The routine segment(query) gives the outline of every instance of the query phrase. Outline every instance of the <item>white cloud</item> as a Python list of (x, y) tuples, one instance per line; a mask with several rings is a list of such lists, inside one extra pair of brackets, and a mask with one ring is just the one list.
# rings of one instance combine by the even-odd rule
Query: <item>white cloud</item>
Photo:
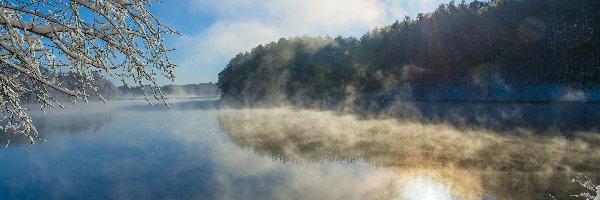
[[(194, 73), (212, 77), (204, 81), (216, 81), (216, 74), (223, 69), (229, 60), (238, 53), (248, 51), (255, 46), (277, 40), (282, 37), (289, 37), (301, 35), (359, 36), (377, 26), (387, 25), (397, 18), (403, 18), (407, 5), (422, 6), (438, 0), (410, 0), (406, 1), (392, 0), (222, 0), (218, 1), (210, 0), (191, 0), (191, 6), (196, 12), (209, 13), (216, 18), (211, 26), (200, 33), (189, 33), (180, 38), (178, 44), (180, 55), (179, 63), (183, 71), (189, 71), (185, 68), (193, 68)], [(192, 82), (197, 82), (197, 80), (187, 80), (190, 74), (179, 72), (177, 81)]]
[(387, 15), (385, 7), (380, 1), (374, 0), (331, 0), (327, 1), (321, 0), (289, 1), (279, 1), (271, 0), (271, 3), (265, 5), (272, 19), (278, 19), (273, 22), (278, 26), (292, 33), (325, 34), (338, 34), (367, 28), (367, 30), (386, 21)]
[(180, 47), (178, 50), (179, 57), (177, 62), (180, 67), (176, 73), (176, 84), (195, 83), (199, 81), (203, 82), (216, 81), (216, 76), (225, 66), (229, 60), (239, 52), (248, 51), (253, 47), (268, 41), (275, 40), (272, 38), (277, 38), (278, 31), (258, 21), (217, 21), (211, 27), (196, 35), (184, 35), (177, 40), (176, 46)]
[(359, 28), (370, 27), (380, 24), (386, 21), (387, 17), (387, 11), (383, 1), (375, 0), (224, 0), (220, 1), (206, 0), (197, 0), (193, 3), (198, 7), (201, 12), (211, 10), (222, 19), (231, 20), (257, 20), (277, 29), (286, 34), (335, 34), (344, 33), (350, 30)]
[(273, 40), (277, 37), (278, 31), (258, 21), (218, 21), (205, 31), (197, 35), (184, 35), (179, 42), (178, 46), (184, 47), (184, 51), (191, 53), (192, 55), (183, 61), (183, 64), (192, 64), (195, 62), (201, 61), (213, 64), (220, 62), (220, 57), (227, 56), (234, 56), (238, 52), (245, 51), (266, 41)]

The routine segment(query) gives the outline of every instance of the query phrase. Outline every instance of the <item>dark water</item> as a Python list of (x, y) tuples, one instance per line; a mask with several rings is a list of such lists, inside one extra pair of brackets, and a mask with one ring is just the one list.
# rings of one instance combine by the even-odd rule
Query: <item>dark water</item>
[[(162, 106), (148, 106), (142, 101), (115, 101), (108, 104), (91, 103), (68, 106), (66, 110), (52, 110), (43, 117), (38, 113), (33, 114), (39, 130), (48, 141), (31, 145), (17, 141), (0, 152), (0, 199), (529, 199), (550, 198), (549, 194), (563, 198), (585, 190), (569, 181), (580, 171), (598, 183), (600, 171), (600, 138), (591, 124), (582, 125), (564, 137), (560, 135), (546, 136), (537, 133), (529, 135), (506, 136), (493, 129), (457, 129), (452, 123), (436, 124), (424, 122), (398, 122), (394, 120), (366, 120), (324, 112), (288, 109), (218, 110), (214, 101), (185, 100), (172, 102), (173, 109), (169, 110)], [(596, 105), (589, 105), (584, 112), (600, 112)], [(534, 110), (551, 110), (554, 106), (548, 105)]]

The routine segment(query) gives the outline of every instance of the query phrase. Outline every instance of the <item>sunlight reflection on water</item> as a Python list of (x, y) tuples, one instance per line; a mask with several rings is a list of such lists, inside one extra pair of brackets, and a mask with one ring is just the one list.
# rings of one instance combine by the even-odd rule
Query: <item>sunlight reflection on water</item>
[(460, 128), (444, 123), (426, 123), (414, 121), (402, 121), (391, 119), (359, 119), (355, 116), (337, 114), (330, 112), (303, 110), (284, 108), (269, 109), (228, 110), (222, 111), (219, 119), (221, 126), (236, 144), (266, 155), (300, 164), (307, 163), (317, 163), (327, 160), (340, 160), (361, 158), (383, 170), (392, 169), (398, 174), (397, 199), (421, 199), (427, 197), (444, 199), (538, 199), (546, 197), (550, 194), (563, 197), (577, 193), (581, 188), (569, 181), (575, 173), (583, 171), (596, 179), (600, 174), (600, 147), (594, 144), (600, 141), (600, 134), (593, 132), (576, 132), (567, 137), (559, 135), (546, 135), (529, 132), (525, 130), (517, 134), (497, 132), (474, 127)]
[(349, 115), (341, 115), (330, 112), (302, 110), (284, 108), (274, 109), (217, 110), (215, 101), (189, 101), (173, 102), (171, 110), (158, 106), (148, 107), (144, 101), (119, 101), (106, 104), (82, 104), (58, 111), (50, 111), (46, 117), (35, 116), (46, 142), (39, 142), (32, 146), (16, 142), (0, 155), (0, 199), (345, 199), (544, 199), (550, 194), (564, 200), (570, 194), (582, 192), (580, 186), (570, 183), (574, 171), (582, 172), (596, 181), (600, 175), (600, 148), (597, 144), (600, 140), (597, 132), (577, 133), (569, 137), (531, 134), (518, 136), (477, 129), (460, 129), (450, 125), (409, 121), (362, 119)]
[(397, 199), (412, 200), (449, 200), (472, 199), (481, 199), (483, 192), (478, 182), (471, 177), (467, 173), (454, 170), (444, 169), (417, 168), (415, 169), (404, 169), (398, 170), (397, 181)]
[(434, 178), (424, 176), (420, 176), (413, 179), (406, 181), (406, 183), (402, 185), (401, 194), (399, 195), (402, 199), (411, 200), (441, 200), (462, 199), (451, 194), (455, 193), (446, 185), (440, 181), (434, 179)]

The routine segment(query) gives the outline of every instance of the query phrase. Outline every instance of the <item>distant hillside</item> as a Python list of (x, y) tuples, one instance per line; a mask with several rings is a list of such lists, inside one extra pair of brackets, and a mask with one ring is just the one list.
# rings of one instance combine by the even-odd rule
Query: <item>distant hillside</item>
[(219, 85), (224, 99), (251, 104), (270, 104), (284, 102), (300, 105), (325, 106), (351, 105), (362, 107), (383, 107), (396, 100), (539, 101), (600, 101), (600, 1), (596, 0), (492, 0), (491, 2), (451, 3), (440, 5), (433, 13), (420, 14), (415, 18), (408, 17), (389, 26), (374, 29), (360, 38), (296, 37), (258, 46), (233, 58), (219, 76)]
[[(201, 83), (199, 84), (177, 85), (170, 85), (162, 86), (161, 89), (162, 92), (165, 96), (174, 98), (181, 97), (207, 97), (214, 98), (220, 96), (220, 91), (216, 84), (210, 83)], [(140, 87), (134, 87), (129, 89), (121, 85), (118, 89), (119, 93), (119, 97), (142, 97), (144, 93)], [(143, 91), (150, 97), (152, 96), (148, 87)]]
[[(82, 91), (86, 91), (88, 95), (88, 101), (100, 101), (99, 95), (105, 99), (109, 99), (113, 97), (118, 94), (117, 87), (109, 80), (102, 76), (98, 73), (93, 73), (90, 78), (93, 79), (93, 82), (96, 89), (89, 87), (78, 87), (78, 82), (81, 78), (80, 74), (70, 72), (62, 73), (56, 73), (46, 69), (41, 69), (42, 75), (52, 82), (60, 82), (61, 87), (63, 87), (73, 91), (77, 90)], [(35, 89), (47, 90), (50, 95), (56, 100), (60, 102), (68, 102), (72, 101), (72, 97), (50, 88), (37, 88)], [(33, 91), (27, 91), (21, 95), (22, 101), (28, 103), (39, 103), (38, 99)]]

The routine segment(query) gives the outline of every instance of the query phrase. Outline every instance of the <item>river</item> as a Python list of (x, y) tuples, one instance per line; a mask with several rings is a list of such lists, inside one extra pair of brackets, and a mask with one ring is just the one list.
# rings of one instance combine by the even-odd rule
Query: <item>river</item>
[(53, 109), (44, 114), (33, 110), (32, 115), (44, 140), (31, 145), (17, 138), (0, 155), (0, 199), (551, 199), (550, 194), (560, 200), (587, 190), (570, 180), (579, 177), (581, 181), (586, 176), (596, 183), (600, 183), (600, 136), (596, 125), (599, 121), (600, 106), (595, 104), (522, 104), (456, 103), (440, 105), (435, 103), (409, 104), (397, 107), (410, 112), (412, 117), (387, 118), (378, 116), (354, 116), (325, 111), (305, 110), (290, 108), (248, 109), (217, 109), (218, 101), (195, 99), (171, 100), (172, 110), (160, 104), (152, 106), (143, 101), (116, 101), (69, 105), (64, 110)]

